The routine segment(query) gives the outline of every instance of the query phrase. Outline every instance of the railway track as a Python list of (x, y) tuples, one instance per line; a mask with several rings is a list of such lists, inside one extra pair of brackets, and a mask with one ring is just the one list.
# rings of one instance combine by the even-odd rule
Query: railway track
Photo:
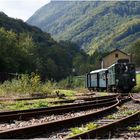
[[(76, 134), (72, 136), (70, 136), (71, 131), (68, 129), (58, 132), (55, 134), (53, 136), (53, 134), (48, 138), (55, 138), (72, 139), (83, 139), (100, 138), (107, 139), (112, 137), (113, 138), (111, 134), (113, 129), (117, 130), (121, 129), (122, 126), (125, 126), (129, 124), (132, 124), (132, 122), (139, 122), (140, 108), (140, 104), (135, 103), (135, 105), (132, 100), (131, 102), (126, 104), (125, 107), (129, 110), (127, 115), (124, 114), (124, 111), (121, 116), (119, 112), (118, 114), (120, 115), (114, 114), (114, 118), (113, 119), (113, 115), (109, 117), (108, 115), (106, 118), (106, 116), (96, 121), (94, 121), (94, 125), (98, 127), (90, 130), (87, 129), (89, 128), (86, 128), (86, 125), (78, 130), (75, 131), (78, 131), (82, 129), (84, 131), (86, 130), (86, 132), (83, 132), (79, 133), (81, 134)], [(117, 134), (116, 132), (117, 136), (115, 134), (114, 138), (121, 138), (124, 136), (123, 139), (126, 137), (128, 138), (131, 135), (129, 130), (129, 134), (127, 136), (125, 132), (121, 134), (120, 133), (120, 137), (118, 133)], [(138, 132), (132, 132), (132, 136), (134, 137), (135, 136), (138, 138), (140, 138), (140, 133)], [(135, 99), (131, 97), (133, 96), (130, 93), (130, 97), (135, 101)], [(129, 111), (132, 110), (131, 114), (128, 113), (130, 113)], [(66, 137), (64, 136), (69, 135)], [(45, 135), (44, 137), (46, 138)]]
[(74, 103), (66, 105), (50, 107), (36, 109), (24, 110), (13, 111), (5, 112), (0, 112), (0, 122), (2, 122), (6, 121), (6, 122), (14, 120), (25, 120), (31, 117), (33, 117), (37, 115), (43, 115), (43, 114), (47, 115), (54, 114), (65, 113), (70, 111), (79, 110), (84, 110), (88, 108), (89, 109), (97, 106), (98, 107), (100, 106), (101, 107), (105, 105), (108, 101), (113, 101), (114, 103), (114, 99), (115, 99), (117, 95), (110, 95), (112, 96), (97, 97), (92, 99), (92, 101), (89, 101), (81, 103)]
[[(37, 136), (39, 139), (44, 134), (43, 138), (61, 138), (65, 139), (86, 138), (102, 138), (100, 134), (104, 134), (110, 132), (111, 129), (119, 127), (124, 125), (125, 122), (127, 124), (132, 121), (137, 120), (140, 113), (140, 105), (138, 104), (137, 110), (130, 115), (126, 116), (122, 116), (118, 118), (115, 121), (113, 120), (104, 119), (103, 115), (104, 116), (105, 116), (115, 110), (117, 110), (117, 106), (120, 106), (120, 102), (122, 104), (123, 99), (118, 98), (117, 97), (115, 101), (115, 96), (113, 97), (107, 100), (107, 98), (100, 101), (99, 100), (93, 101), (94, 103), (92, 107), (93, 109), (89, 110), (85, 113), (83, 110), (85, 110), (85, 104), (83, 107), (83, 103), (81, 104), (77, 104), (78, 106), (74, 105), (74, 109), (77, 108), (77, 110), (82, 110), (79, 114), (80, 115), (73, 115), (70, 117), (61, 117), (66, 115), (62, 113), (63, 108), (60, 109), (62, 114), (62, 116), (60, 116), (61, 119), (45, 122), (38, 124), (24, 127), (20, 128), (16, 128), (2, 131), (0, 133), (0, 138), (32, 138)], [(70, 137), (64, 137), (65, 135), (69, 133), (69, 129), (68, 130), (68, 132), (65, 132), (68, 128), (79, 125), (94, 119), (101, 118), (103, 117), (103, 119), (99, 121), (96, 122), (96, 124), (100, 125), (97, 129), (91, 130), (87, 132), (85, 132), (79, 135), (77, 135)], [(86, 107), (89, 109), (89, 104), (87, 104), (91, 102), (87, 102)], [(65, 129), (60, 132), (58, 131), (63, 128), (67, 128)], [(54, 136), (53, 134), (52, 136), (51, 132), (55, 132)], [(131, 104), (129, 103), (128, 102), (127, 106)], [(104, 108), (100, 108), (99, 110), (99, 106)], [(68, 112), (73, 109), (71, 108)], [(55, 113), (56, 113), (57, 111), (53, 112)], [(80, 108), (78, 108), (79, 105)], [(60, 113), (61, 112), (57, 113), (60, 114)], [(107, 106), (105, 107), (102, 106)], [(64, 112), (65, 113), (68, 111)]]
[[(86, 121), (94, 117), (101, 116), (99, 115), (103, 114), (111, 109), (115, 109), (119, 102), (120, 101), (116, 100), (116, 96), (111, 96), (109, 99), (109, 97), (105, 99), (101, 100), (98, 99), (98, 100), (88, 102), (80, 104), (75, 104), (62, 106), (58, 108), (59, 107), (55, 107), (42, 111), (45, 111), (45, 114), (57, 114), (69, 112), (73, 110), (78, 110), (93, 109), (93, 111), (86, 112), (85, 114), (79, 113), (81, 114), (77, 116), (73, 116), (66, 118), (54, 121), (48, 122), (43, 123), (30, 126), (28, 126), (21, 128), (12, 129), (1, 131), (0, 132), (0, 138), (29, 138), (33, 136), (31, 135), (36, 135), (37, 133), (41, 133), (45, 131), (47, 131), (47, 133), (51, 132), (56, 129), (56, 130), (61, 128), (64, 127), (68, 127), (75, 124), (75, 122), (80, 123), (86, 119)], [(19, 114), (15, 117), (16, 114), (11, 113), (10, 115), (13, 116), (11, 115), (15, 116), (11, 119), (15, 118), (14, 119), (20, 116), (21, 116), (24, 118), (31, 116), (33, 117), (33, 115), (41, 114), (42, 116), (42, 112), (34, 113), (36, 112), (28, 112), (28, 115), (25, 115), (26, 113)], [(104, 107), (100, 110), (95, 110), (95, 108), (99, 108), (100, 107)], [(4, 118), (6, 118), (6, 114), (5, 116), (1, 114), (0, 116)], [(10, 117), (9, 120), (11, 121)], [(35, 131), (36, 133), (36, 134), (34, 133)], [(9, 115), (8, 113), (7, 116)], [(8, 120), (8, 117), (7, 118)], [(3, 120), (4, 122), (4, 119)]]
[(131, 125), (124, 127), (122, 127), (117, 129), (112, 133), (112, 137), (110, 138), (115, 139), (113, 138), (118, 139), (128, 139), (139, 140), (140, 138), (140, 120), (136, 120), (138, 121), (135, 121), (129, 124)]
[[(106, 116), (96, 121), (91, 122), (93, 123), (98, 127), (90, 130), (85, 131), (87, 132), (83, 132), (79, 134), (71, 136), (70, 135), (64, 138), (65, 139), (89, 139), (93, 138), (102, 139), (107, 139), (111, 137), (111, 132), (125, 125), (126, 123), (126, 125), (130, 124), (130, 123), (135, 121), (138, 120), (140, 113), (140, 106), (138, 103), (135, 111), (134, 108), (133, 107), (134, 104), (133, 103), (131, 110), (134, 110), (134, 111), (132, 114), (124, 114), (122, 111), (122, 113), (119, 111), (113, 114), (108, 116)], [(63, 133), (70, 134), (69, 130)], [(126, 105), (127, 107), (131, 104), (130, 103)]]
[[(54, 101), (48, 101), (48, 103), (55, 104), (71, 103), (73, 103), (77, 101), (83, 100), (84, 101), (91, 101), (96, 99), (100, 99), (104, 98), (105, 99), (109, 97), (107, 96), (115, 96), (112, 94), (113, 95), (101, 96), (96, 97), (92, 96), (92, 94), (87, 95), (89, 96), (79, 96), (78, 98), (78, 94), (76, 98), (77, 99), (69, 100), (71, 99), (66, 99)], [(12, 98), (14, 99), (6, 98), (0, 98), (1, 103), (2, 102), (9, 101), (18, 101), (33, 100), (45, 99), (48, 97), (44, 97), (40, 98), (18, 98), (16, 99)]]
[(132, 100), (136, 102), (139, 102), (140, 104), (140, 93), (132, 93), (134, 94), (131, 93), (129, 94)]
[[(53, 96), (54, 95), (50, 96), (38, 97), (34, 97), (20, 98), (8, 98), (0, 96), (0, 101), (19, 101), (34, 100), (44, 99), (51, 98), (58, 98), (60, 97), (55, 95)], [(77, 94), (75, 95), (77, 99), (73, 100), (63, 99), (65, 100), (54, 101), (50, 101), (50, 103), (53, 102), (53, 103), (57, 102), (55, 103), (60, 102), (61, 104), (61, 101), (64, 102), (68, 103), (66, 102), (72, 102), (76, 100), (85, 99), (86, 100), (87, 99), (88, 101), (89, 98), (93, 98), (93, 95), (95, 98), (94, 94), (95, 96), (95, 93), (86, 93), (88, 94), (83, 94), (79, 95)]]

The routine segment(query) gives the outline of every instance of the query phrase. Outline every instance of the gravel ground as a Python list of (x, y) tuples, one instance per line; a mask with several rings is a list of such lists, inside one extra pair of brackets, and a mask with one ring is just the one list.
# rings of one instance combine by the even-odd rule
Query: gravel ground
[[(93, 123), (98, 124), (98, 126), (106, 125), (107, 124), (118, 120), (124, 117), (128, 116), (128, 114), (126, 115), (127, 111), (133, 111), (135, 112), (139, 110), (140, 108), (140, 104), (135, 103), (132, 101), (128, 101), (130, 102), (125, 103), (120, 107), (118, 107), (118, 111), (109, 115), (106, 116), (97, 120), (93, 120)], [(64, 128), (64, 129), (54, 132), (48, 135), (49, 134), (41, 134), (43, 135), (36, 137), (38, 138), (42, 138), (57, 139), (61, 139), (65, 136), (71, 133), (71, 132), (70, 128)], [(128, 133), (127, 137), (129, 138), (136, 136), (134, 135), (139, 135), (140, 132), (136, 133), (138, 132), (128, 132)], [(121, 138), (125, 139), (126, 135), (121, 134), (125, 137), (120, 136), (122, 137), (117, 137), (117, 135), (115, 136), (114, 134), (114, 138)], [(87, 124), (88, 123), (81, 125), (83, 126)], [(118, 131), (118, 134), (120, 134), (120, 131)], [(137, 136), (135, 137), (136, 139), (137, 137)], [(124, 113), (125, 111), (126, 113)], [(77, 127), (79, 127), (78, 125)], [(129, 136), (130, 134), (131, 136)]]
[(140, 100), (140, 93), (133, 93), (132, 96), (136, 99)]
[(82, 115), (86, 115), (86, 114), (101, 110), (105, 109), (103, 108), (100, 108), (96, 109), (92, 109), (84, 111), (71, 112), (58, 115), (46, 115), (45, 117), (45, 115), (32, 118), (31, 119), (27, 121), (24, 121), (20, 120), (22, 121), (15, 120), (10, 123), (1, 123), (0, 126), (0, 131), (2, 131), (10, 129), (19, 128), (27, 126), (35, 125), (39, 124), (44, 123), (55, 121), (66, 119), (74, 117), (77, 117)]
[(115, 131), (114, 131), (113, 135), (111, 139), (114, 140), (115, 138), (120, 139), (124, 139), (124, 140), (128, 139), (139, 140), (140, 138), (140, 130), (133, 131), (129, 130), (129, 127), (135, 127), (140, 125), (140, 120), (139, 120), (137, 121), (136, 121), (133, 123), (128, 127), (126, 127), (120, 128)]

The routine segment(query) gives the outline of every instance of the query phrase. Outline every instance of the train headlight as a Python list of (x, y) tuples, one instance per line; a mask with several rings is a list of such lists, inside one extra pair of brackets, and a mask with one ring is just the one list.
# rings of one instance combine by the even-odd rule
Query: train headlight
[(135, 82), (135, 79), (133, 77), (132, 81)]

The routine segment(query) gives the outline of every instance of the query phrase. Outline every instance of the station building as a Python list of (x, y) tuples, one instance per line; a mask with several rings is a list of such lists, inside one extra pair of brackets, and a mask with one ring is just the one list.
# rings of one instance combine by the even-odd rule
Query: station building
[(118, 49), (116, 49), (112, 51), (108, 54), (102, 58), (101, 64), (101, 68), (103, 68), (103, 69), (108, 67), (117, 62), (118, 60), (123, 59), (128, 59), (130, 63), (131, 61), (132, 63), (132, 56)]

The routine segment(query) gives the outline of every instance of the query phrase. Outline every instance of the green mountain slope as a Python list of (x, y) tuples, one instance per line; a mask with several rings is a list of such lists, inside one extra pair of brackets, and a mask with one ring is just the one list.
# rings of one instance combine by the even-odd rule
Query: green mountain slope
[(43, 30), (49, 32), (55, 39), (60, 40), (68, 40), (77, 43), (82, 48), (86, 51), (90, 53), (94, 52), (96, 48), (103, 49), (121, 48), (122, 49), (134, 42), (140, 37), (140, 1), (126, 1), (122, 2), (114, 1), (96, 1), (78, 2), (72, 1), (74, 2), (58, 1), (60, 2), (55, 1), (51, 1), (50, 3), (44, 6), (35, 13), (27, 22), (27, 23), (38, 26)]

